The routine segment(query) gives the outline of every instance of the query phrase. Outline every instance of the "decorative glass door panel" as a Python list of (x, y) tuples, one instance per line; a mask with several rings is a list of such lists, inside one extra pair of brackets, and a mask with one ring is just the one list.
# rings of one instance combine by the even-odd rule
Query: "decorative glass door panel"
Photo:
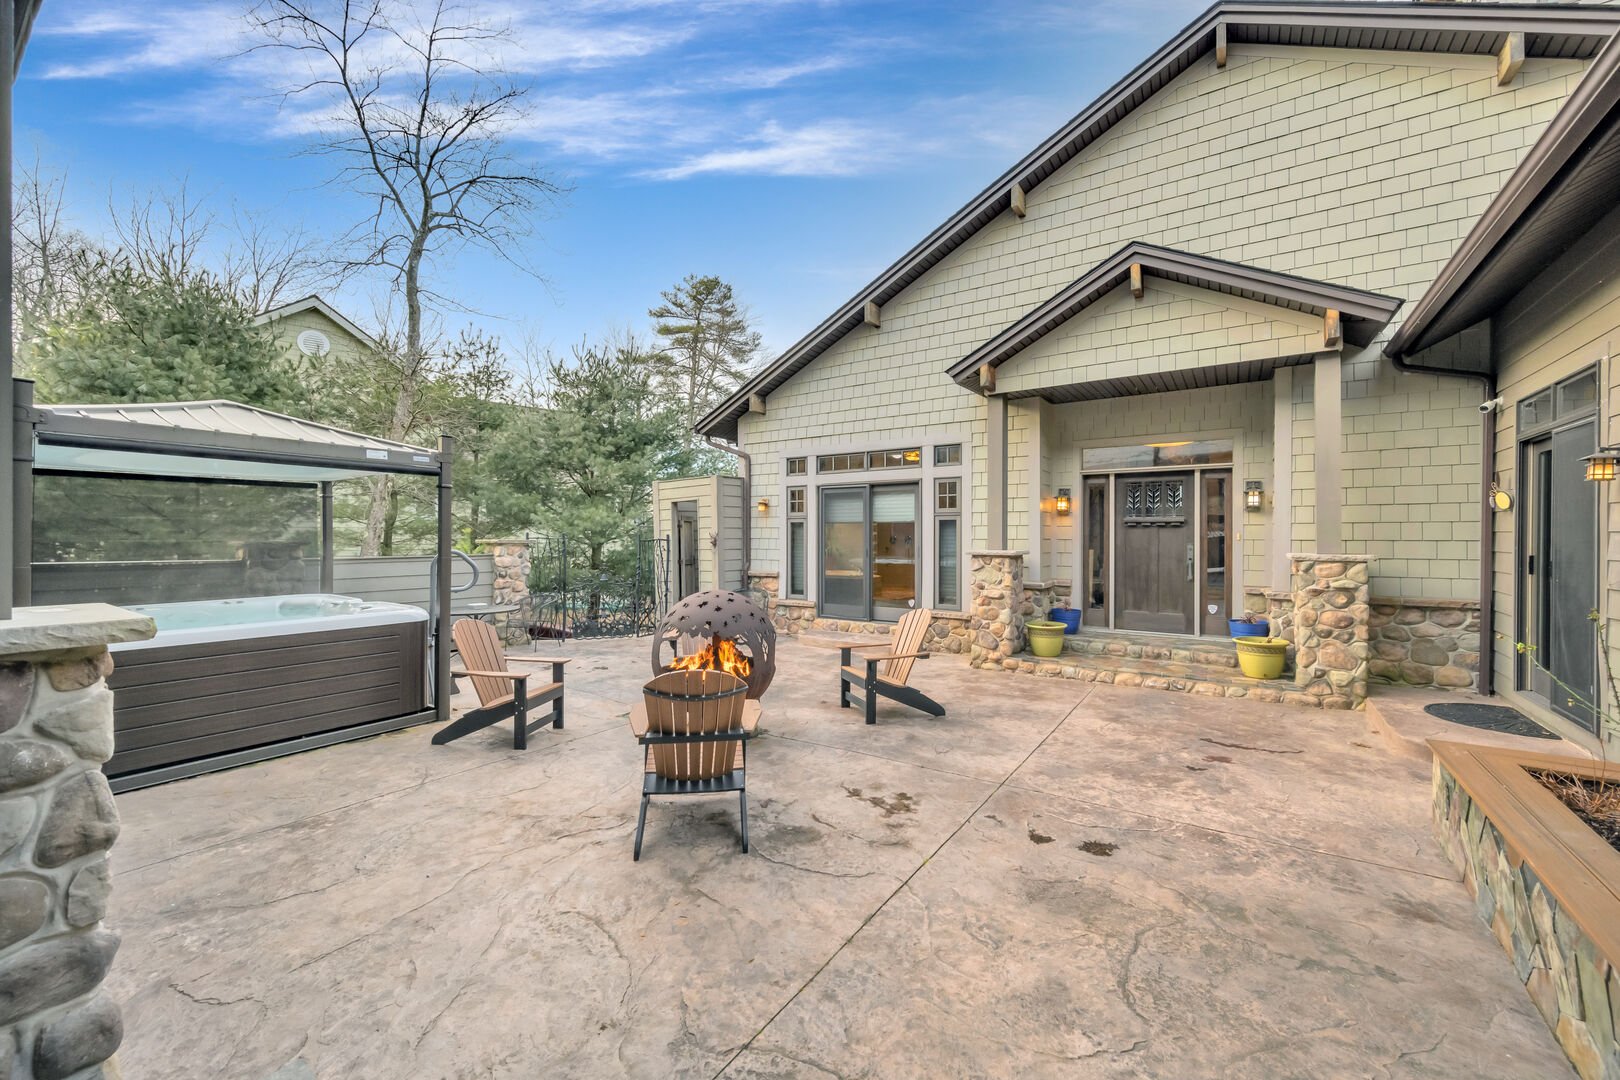
[(1085, 498), (1082, 569), (1084, 620), (1087, 625), (1101, 628), (1109, 625), (1108, 595), (1109, 591), (1108, 540), (1109, 529), (1108, 498), (1108, 477), (1088, 477), (1084, 481)]
[(1229, 563), (1236, 549), (1230, 542), (1231, 514), (1231, 474), (1227, 472), (1206, 471), (1199, 476), (1203, 494), (1203, 511), (1202, 526), (1204, 538), (1203, 591), (1200, 599), (1204, 635), (1225, 636), (1232, 603), (1232, 581), (1235, 575)]
[(1115, 501), (1118, 512), (1115, 546), (1116, 625), (1121, 629), (1186, 634), (1196, 633), (1194, 613), (1197, 555), (1197, 509), (1193, 474), (1157, 474), (1116, 477)]

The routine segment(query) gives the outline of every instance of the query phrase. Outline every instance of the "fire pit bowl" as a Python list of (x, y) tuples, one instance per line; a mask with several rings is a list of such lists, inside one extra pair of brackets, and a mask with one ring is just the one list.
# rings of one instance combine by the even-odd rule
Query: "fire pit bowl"
[(727, 590), (713, 590), (692, 594), (674, 605), (661, 621), (653, 636), (652, 669), (655, 675), (679, 668), (698, 668), (731, 671), (748, 684), (747, 698), (760, 699), (774, 677), (776, 632), (766, 613), (742, 594)]

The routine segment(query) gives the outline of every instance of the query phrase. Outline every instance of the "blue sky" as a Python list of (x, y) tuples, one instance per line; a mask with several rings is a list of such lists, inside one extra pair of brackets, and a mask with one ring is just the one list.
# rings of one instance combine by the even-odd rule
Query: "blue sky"
[[(497, 61), (529, 89), (527, 116), (512, 134), (511, 151), (573, 189), (536, 223), (523, 255), (547, 280), (538, 281), (493, 258), (469, 251), (436, 268), (439, 288), (473, 311), (442, 313), (448, 329), (473, 321), (509, 340), (558, 346), (616, 329), (644, 330), (658, 292), (693, 271), (732, 281), (765, 336), (768, 356), (788, 346), (1036, 143), (1142, 59), (1205, 5), (1181, 0), (1126, 5), (1098, 0), (924, 4), (778, 0), (571, 0), (561, 3), (473, 2), (467, 8), (512, 30)], [(328, 162), (306, 154), (308, 123), (278, 100), (287, 64), (243, 50), (247, 2), (65, 0), (44, 5), (16, 91), (17, 156), (66, 176), (70, 217), (92, 235), (105, 231), (108, 203), (186, 183), (224, 218), (237, 209), (316, 236), (339, 236), (367, 211), (362, 201), (326, 183)], [(371, 278), (327, 294), (360, 322), (370, 321), (387, 284)]]

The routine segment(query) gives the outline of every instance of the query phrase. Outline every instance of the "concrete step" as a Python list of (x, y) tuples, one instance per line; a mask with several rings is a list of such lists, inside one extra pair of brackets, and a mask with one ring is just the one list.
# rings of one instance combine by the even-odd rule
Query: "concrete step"
[(1326, 699), (1297, 690), (1290, 672), (1276, 680), (1247, 679), (1238, 670), (1207, 664), (1164, 659), (1100, 656), (1067, 653), (1059, 658), (1039, 658), (1025, 652), (1002, 664), (1022, 672), (1042, 676), (1177, 692), (1209, 697), (1238, 698), (1316, 708), (1350, 708), (1349, 697)]
[(1065, 636), (1065, 653), (1119, 660), (1145, 660), (1166, 661), (1216, 668), (1235, 669), (1239, 667), (1235, 644), (1230, 638), (1180, 638), (1164, 635), (1145, 634), (1082, 627), (1078, 633)]
[(1537, 753), (1565, 754), (1582, 757), (1592, 757), (1586, 749), (1567, 740), (1540, 739), (1486, 730), (1447, 721), (1426, 712), (1425, 707), (1436, 702), (1455, 701), (1507, 704), (1499, 699), (1485, 698), (1470, 691), (1454, 691), (1381, 685), (1375, 684), (1371, 689), (1366, 710), (1369, 731), (1397, 755), (1425, 763), (1433, 760), (1428, 741), (1433, 739)]

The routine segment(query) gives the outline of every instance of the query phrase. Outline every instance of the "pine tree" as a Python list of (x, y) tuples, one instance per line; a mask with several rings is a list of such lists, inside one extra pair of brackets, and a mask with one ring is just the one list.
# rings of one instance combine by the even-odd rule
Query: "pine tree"
[(699, 420), (733, 392), (748, 375), (761, 347), (761, 336), (750, 328), (747, 313), (738, 305), (731, 286), (714, 276), (690, 275), (673, 288), (662, 293), (663, 303), (649, 311), (664, 346), (654, 359), (654, 382), (660, 394), (679, 403), (683, 426), (689, 437)]

